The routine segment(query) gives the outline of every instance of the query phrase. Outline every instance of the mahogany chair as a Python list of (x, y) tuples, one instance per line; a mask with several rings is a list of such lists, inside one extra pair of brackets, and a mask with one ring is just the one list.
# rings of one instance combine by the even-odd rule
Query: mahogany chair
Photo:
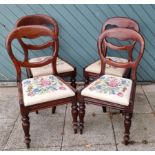
[[(105, 31), (109, 25), (112, 29), (112, 27), (125, 28), (131, 29), (136, 31), (139, 32), (139, 27), (138, 23), (134, 20), (126, 17), (111, 17), (113, 18), (108, 18), (104, 23), (102, 27), (101, 33)], [(85, 67), (83, 71), (84, 73), (85, 80), (85, 84), (89, 84), (90, 80), (90, 79), (94, 79), (98, 78), (101, 72), (101, 64), (100, 60), (97, 60), (97, 61)], [(106, 67), (106, 71), (105, 69), (106, 74), (119, 76), (121, 77), (125, 77), (129, 76), (129, 70), (122, 68), (114, 67), (107, 64)], [(130, 54), (135, 45), (136, 42), (134, 41), (130, 44), (130, 48), (128, 48), (128, 54), (129, 52), (128, 59), (128, 60), (123, 58), (115, 57), (109, 57), (109, 58), (114, 60), (115, 61), (122, 62), (126, 62), (132, 58)], [(118, 47), (118, 50), (122, 50), (122, 49)]]
[[(25, 142), (28, 149), (30, 146), (30, 140), (31, 142), (29, 131), (30, 130), (29, 113), (37, 110), (42, 109), (48, 108), (59, 105), (70, 103), (72, 103), (72, 110), (73, 124), (74, 134), (75, 132), (76, 134), (78, 125), (77, 120), (78, 112), (76, 100), (76, 94), (75, 89), (70, 86), (71, 85), (66, 84), (66, 82), (57, 76), (56, 62), (58, 50), (58, 41), (57, 35), (48, 28), (44, 26), (32, 25), (34, 26), (25, 26), (17, 28), (14, 29), (8, 36), (6, 40), (6, 48), (11, 59), (14, 64), (16, 69), (17, 79), (17, 83), (19, 98), (19, 102), (20, 110), (22, 118), (22, 124), (25, 136)], [(35, 39), (41, 37), (41, 36), (48, 37), (52, 38), (48, 42), (41, 45), (37, 45), (37, 47), (44, 47), (47, 45), (54, 45), (54, 50), (53, 55), (39, 62), (31, 62), (27, 59), (28, 51), (29, 47), (33, 47), (33, 45), (23, 43), (24, 59), (23, 61), (16, 58), (12, 49), (12, 45), (14, 40), (18, 40), (20, 41), (24, 36), (28, 39)], [(51, 68), (52, 71), (53, 69), (53, 75), (46, 75), (35, 77), (30, 78), (22, 80), (22, 73), (21, 69), (22, 67), (27, 68), (32, 68), (41, 67), (52, 63)]]
[[(79, 123), (80, 133), (82, 134), (84, 126), (85, 104), (85, 103), (112, 108), (117, 109), (123, 111), (124, 117), (124, 125), (125, 129), (124, 136), (124, 143), (126, 146), (129, 142), (129, 136), (130, 132), (129, 132), (131, 124), (131, 120), (133, 113), (134, 102), (136, 89), (136, 71), (139, 63), (143, 55), (144, 49), (144, 40), (142, 36), (134, 30), (122, 28), (116, 28), (108, 30), (107, 30), (102, 33), (99, 37), (98, 42), (98, 49), (100, 54), (101, 66), (101, 70), (100, 77), (93, 82), (87, 86), (78, 94), (79, 106)], [(133, 59), (128, 62), (117, 62), (111, 59), (106, 57), (107, 53), (107, 48), (117, 50), (118, 46), (111, 44), (106, 41), (109, 38), (113, 38), (117, 39), (121, 41), (130, 40), (136, 41), (140, 45), (139, 47), (140, 49), (137, 57)], [(106, 74), (105, 68), (106, 64), (117, 67), (124, 68), (131, 68), (131, 77), (130, 79), (117, 76), (113, 75), (110, 75)], [(124, 45), (126, 46), (121, 46), (122, 49), (126, 49), (130, 48), (130, 45)], [(131, 53), (132, 55), (132, 50)]]
[[(113, 18), (108, 18), (103, 24), (102, 28), (101, 33), (105, 31), (109, 25), (111, 28), (116, 27), (121, 28), (125, 28), (132, 29), (138, 32), (139, 32), (139, 27), (138, 23), (134, 20), (126, 17), (111, 17)], [(94, 79), (98, 78), (101, 72), (101, 62), (102, 61), (98, 60), (95, 62), (90, 64), (83, 69), (83, 73), (85, 78), (85, 85), (89, 84), (90, 80), (91, 79), (95, 80)], [(119, 76), (122, 77), (129, 77), (130, 75), (131, 70), (130, 69), (114, 67), (107, 64), (106, 67), (106, 71), (105, 69), (106, 74)], [(134, 47), (136, 42), (134, 41), (130, 43), (130, 47), (128, 49), (128, 55), (128, 59), (117, 57), (113, 57), (109, 56), (109, 58), (115, 61), (120, 62), (126, 62), (132, 59), (132, 54), (130, 54)], [(103, 112), (106, 112), (106, 108), (104, 107), (102, 107)], [(121, 49), (121, 47), (116, 48), (119, 50), (127, 50), (127, 49)]]
[[(51, 17), (47, 15), (40, 14), (36, 14), (34, 15), (28, 15), (20, 18), (16, 23), (16, 27), (32, 25), (41, 25), (45, 26), (50, 27), (53, 32), (58, 36), (59, 36), (59, 30), (58, 25), (56, 21), (56, 20)], [(64, 60), (58, 55), (57, 56), (57, 61), (56, 65), (58, 74), (60, 77), (70, 77), (71, 85), (74, 87), (76, 87), (76, 67), (75, 67)], [(49, 63), (49, 65), (41, 67), (42, 68), (31, 68), (27, 69), (28, 77), (35, 77), (44, 75), (48, 75), (53, 74), (53, 71), (51, 70), (51, 66)], [(47, 56), (41, 56), (43, 57), (39, 57), (30, 59), (31, 62), (36, 62), (41, 61), (47, 58)], [(38, 47), (32, 46), (28, 48), (31, 50), (40, 50), (45, 47), (43, 46)], [(19, 44), (23, 45), (23, 41), (21, 40), (20, 40)]]
[[(31, 25), (41, 25), (45, 26), (50, 27), (53, 32), (58, 36), (59, 34), (59, 30), (58, 25), (55, 19), (52, 18), (47, 15), (37, 14), (33, 15), (30, 15), (22, 17), (16, 22), (16, 27), (26, 26)], [(70, 77), (71, 85), (74, 87), (76, 87), (76, 67), (73, 66), (61, 58), (60, 58), (58, 54), (57, 55), (57, 61), (56, 66), (58, 75), (61, 77)], [(51, 70), (51, 64), (49, 64), (47, 65), (42, 67), (34, 68), (27, 68), (27, 76), (31, 78), (31, 77), (35, 77), (45, 75), (49, 75), (53, 74), (53, 70)], [(43, 60), (47, 58), (49, 56), (44, 56), (30, 59), (29, 58), (28, 54), (26, 59), (29, 59), (30, 61), (31, 62), (38, 62)], [(29, 50), (41, 50), (46, 47), (47, 47), (47, 45), (39, 46), (32, 45), (34, 46), (28, 46)], [(22, 47), (24, 44), (22, 40), (18, 40)], [(54, 114), (56, 109), (56, 107), (53, 107), (52, 109), (52, 113)], [(35, 112), (38, 114), (38, 111)]]

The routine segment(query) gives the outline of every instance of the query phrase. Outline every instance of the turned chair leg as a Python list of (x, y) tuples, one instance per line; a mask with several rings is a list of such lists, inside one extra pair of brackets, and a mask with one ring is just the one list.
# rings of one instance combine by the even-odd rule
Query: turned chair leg
[(102, 109), (105, 114), (106, 111), (106, 107), (102, 106)]
[(30, 143), (31, 141), (29, 132), (30, 128), (29, 116), (27, 115), (23, 115), (22, 118), (22, 125), (24, 132), (25, 136), (25, 140), (24, 141), (26, 145), (27, 148), (30, 148)]
[(36, 114), (38, 114), (38, 110), (36, 110)]
[(73, 125), (74, 133), (76, 134), (77, 133), (78, 125), (78, 119), (77, 121), (78, 113), (78, 106), (76, 100), (75, 100), (73, 101), (72, 102), (72, 107), (71, 105), (72, 110), (71, 110), (73, 121)]
[(131, 122), (132, 114), (130, 113), (125, 113), (124, 116), (125, 120), (124, 118), (124, 125), (125, 129), (124, 136), (124, 144), (127, 145), (128, 145), (130, 137), (130, 132)]
[(71, 76), (71, 81), (70, 79), (71, 83), (71, 87), (72, 85), (75, 89), (76, 87), (76, 74), (75, 74)]
[(85, 105), (84, 101), (79, 101), (79, 124), (80, 134), (84, 133), (83, 132), (84, 127), (84, 123), (85, 109)]
[(56, 108), (56, 106), (52, 107), (52, 114), (55, 114)]

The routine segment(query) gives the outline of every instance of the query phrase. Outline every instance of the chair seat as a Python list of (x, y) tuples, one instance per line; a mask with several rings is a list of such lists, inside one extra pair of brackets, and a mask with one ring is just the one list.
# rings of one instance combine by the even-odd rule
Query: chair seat
[(90, 97), (92, 98), (101, 100), (118, 104), (128, 106), (129, 104), (130, 97), (132, 84), (132, 80), (110, 75), (104, 75), (90, 84), (85, 88), (82, 90), (81, 94), (86, 97)]
[[(47, 75), (53, 74), (52, 65), (50, 64), (47, 65), (42, 67), (35, 68), (31, 68), (31, 72), (33, 76), (33, 77)], [(64, 73), (72, 71), (74, 71), (74, 67), (69, 64), (61, 59), (59, 58), (57, 58), (57, 63), (56, 68), (57, 66), (57, 72), (60, 73)], [(45, 56), (43, 57), (39, 57), (30, 59), (29, 61), (32, 62), (39, 62), (43, 60), (48, 57), (50, 56)]]
[(68, 86), (55, 76), (54, 75), (50, 75), (48, 76), (44, 76), (36, 77), (28, 79), (23, 80), (22, 83), (23, 95), (24, 105), (27, 106), (33, 105), (45, 102), (61, 99), (74, 96), (75, 95), (74, 91), (70, 88)]
[[(116, 68), (118, 67), (111, 66), (107, 64), (106, 65), (105, 74), (118, 76), (122, 77), (124, 74), (126, 70), (125, 68)], [(101, 70), (101, 64), (100, 60), (97, 61), (91, 64), (87, 67), (86, 66), (85, 71), (93, 73), (100, 74)], [(123, 58), (115, 57), (106, 57), (112, 59), (113, 61), (120, 62), (127, 62), (128, 60)]]

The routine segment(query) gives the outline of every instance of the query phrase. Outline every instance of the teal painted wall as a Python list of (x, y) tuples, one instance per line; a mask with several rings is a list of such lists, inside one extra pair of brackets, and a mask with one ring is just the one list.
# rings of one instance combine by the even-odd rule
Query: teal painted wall
[[(77, 80), (81, 81), (83, 79), (83, 75), (82, 68), (92, 62), (98, 59), (97, 47), (96, 45), (97, 39), (101, 29), (102, 24), (108, 17), (119, 16), (129, 17), (135, 19), (139, 23), (141, 32), (145, 39), (145, 53), (143, 58), (138, 69), (138, 81), (155, 81), (155, 56), (154, 52), (155, 48), (155, 5), (0, 5), (0, 81), (15, 81), (16, 77), (15, 70), (13, 65), (9, 58), (5, 49), (5, 39), (7, 35), (13, 28), (17, 19), (23, 16), (33, 14), (46, 14), (55, 18), (59, 24), (60, 34), (60, 56), (67, 60), (69, 62), (77, 67)], [(16, 43), (14, 47), (16, 53), (21, 59), (22, 55), (20, 49)], [(45, 52), (32, 53), (32, 57), (33, 57), (50, 53), (47, 51)]]

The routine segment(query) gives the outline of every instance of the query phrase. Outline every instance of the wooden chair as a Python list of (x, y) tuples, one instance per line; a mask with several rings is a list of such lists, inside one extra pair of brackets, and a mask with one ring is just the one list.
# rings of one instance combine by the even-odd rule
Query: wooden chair
[[(125, 145), (127, 145), (129, 141), (129, 136), (130, 132), (129, 132), (131, 124), (131, 120), (133, 113), (134, 101), (136, 89), (136, 71), (139, 63), (143, 55), (144, 49), (144, 40), (142, 36), (134, 30), (122, 28), (115, 28), (113, 29), (107, 30), (102, 33), (99, 37), (98, 42), (98, 48), (101, 58), (100, 56), (101, 64), (101, 70), (100, 77), (96, 80), (87, 86), (78, 94), (79, 106), (79, 121), (80, 133), (82, 134), (84, 126), (85, 104), (86, 103), (117, 109), (123, 111), (125, 120), (124, 121), (125, 132), (124, 133), (124, 141)], [(135, 41), (140, 44), (139, 48), (140, 48), (137, 58), (133, 59), (128, 62), (118, 62), (114, 61), (111, 59), (106, 57), (107, 53), (107, 48), (109, 47), (111, 49), (117, 50), (118, 46), (108, 43), (105, 41), (109, 38), (113, 38), (117, 39), (121, 41), (128, 40), (132, 39), (131, 40)], [(117, 67), (124, 68), (131, 68), (131, 79), (121, 77), (113, 75), (110, 75), (106, 74), (105, 69), (106, 64)], [(127, 45), (125, 46), (121, 46), (122, 49), (127, 49), (131, 47)], [(129, 54), (132, 54), (132, 50), (131, 53)]]
[[(116, 27), (132, 29), (138, 32), (139, 32), (139, 27), (138, 23), (134, 20), (126, 17), (111, 17), (113, 18), (108, 18), (103, 24), (102, 28), (101, 33), (105, 31), (109, 25), (112, 29), (112, 27)], [(83, 69), (83, 73), (85, 78), (85, 85), (89, 84), (90, 80), (90, 79), (94, 79), (93, 80), (99, 77), (101, 70), (101, 64), (100, 60), (98, 60), (95, 62), (90, 64)], [(106, 71), (105, 69), (106, 74), (119, 76), (122, 77), (130, 77), (130, 69), (120, 68), (111, 66), (107, 64), (106, 67)], [(134, 41), (130, 43), (130, 48), (128, 48), (128, 59), (117, 57), (110, 57), (109, 55), (109, 58), (115, 61), (122, 62), (126, 62), (133, 58), (131, 54), (130, 54), (134, 47), (136, 42)], [(106, 112), (106, 108), (104, 107), (102, 107), (103, 112)], [(118, 47), (118, 50), (122, 50), (121, 47)]]
[[(55, 35), (59, 36), (59, 30), (58, 25), (55, 19), (46, 15), (38, 14), (34, 15), (30, 15), (22, 17), (16, 22), (16, 27), (26, 26), (31, 25), (41, 25), (46, 26), (51, 28), (52, 26), (52, 31), (54, 31)], [(73, 66), (61, 58), (60, 58), (58, 54), (57, 55), (57, 61), (56, 66), (58, 75), (61, 77), (70, 77), (71, 85), (74, 87), (76, 87), (76, 67)], [(53, 74), (53, 71), (51, 69), (51, 64), (49, 64), (47, 65), (42, 67), (34, 68), (27, 68), (27, 76), (31, 78), (31, 77), (35, 77), (45, 75), (49, 75)], [(47, 58), (49, 56), (41, 56), (43, 57), (39, 57), (30, 59), (30, 62), (38, 62), (43, 60)], [(30, 50), (41, 50), (47, 46), (48, 45), (39, 46), (39, 47), (34, 45), (27, 48)], [(52, 113), (54, 114), (56, 110), (56, 106), (52, 108)], [(24, 44), (22, 40), (18, 40), (22, 47)], [(26, 59), (29, 59), (29, 57), (27, 54)], [(38, 111), (35, 112), (38, 114)], [(57, 48), (59, 48), (58, 46)]]
[[(111, 18), (108, 18), (104, 23), (102, 27), (101, 33), (105, 31), (106, 30), (108, 26), (115, 27), (125, 28), (132, 29), (138, 32), (139, 32), (139, 28), (138, 23), (134, 20), (129, 18), (121, 17), (115, 17)], [(85, 84), (89, 84), (90, 80), (90, 79), (94, 79), (98, 78), (101, 72), (101, 64), (100, 60), (97, 60), (97, 61), (85, 67), (83, 71), (84, 73), (85, 80)], [(106, 65), (106, 71), (105, 69), (106, 74), (119, 76), (121, 77), (125, 77), (129, 76), (130, 71), (126, 69), (113, 67), (108, 65)], [(123, 61), (121, 62), (126, 62), (131, 59), (132, 59), (130, 54), (135, 45), (135, 43), (137, 42), (133, 41), (130, 46), (130, 48), (128, 48), (129, 52), (128, 60), (123, 58), (115, 57), (108, 57), (110, 58), (114, 60), (115, 61), (119, 61), (117, 62)], [(118, 47), (118, 50), (122, 50), (122, 49)]]
[[(47, 15), (37, 14), (35, 15), (30, 15), (22, 17), (16, 22), (16, 27), (32, 25), (41, 25), (46, 26), (51, 28), (58, 37), (59, 33), (59, 30), (58, 25), (56, 21), (56, 20), (49, 16)], [(64, 60), (58, 55), (57, 56), (57, 64), (56, 64), (58, 75), (61, 77), (70, 77), (71, 85), (74, 87), (76, 87), (76, 67), (75, 67)], [(39, 68), (30, 68), (27, 70), (28, 76), (29, 77), (34, 77), (42, 75), (48, 75), (53, 74), (53, 71), (51, 69), (51, 65), (49, 65)], [(41, 61), (47, 58), (47, 56), (43, 56), (41, 57), (30, 59), (31, 62), (36, 62)], [(31, 50), (40, 50), (45, 47), (43, 46), (38, 47), (32, 46), (28, 48)], [(23, 45), (22, 39), (21, 41), (20, 39), (20, 44)]]
[[(65, 83), (65, 81), (60, 78), (56, 76), (57, 75), (56, 62), (58, 51), (58, 39), (56, 34), (54, 33), (48, 28), (44, 26), (32, 25), (34, 26), (25, 26), (17, 28), (14, 29), (8, 36), (6, 40), (6, 48), (11, 59), (14, 64), (16, 69), (17, 79), (17, 85), (18, 89), (19, 99), (20, 110), (22, 118), (22, 124), (25, 136), (25, 142), (28, 149), (30, 146), (30, 141), (31, 141), (29, 132), (30, 126), (29, 117), (29, 113), (37, 110), (42, 109), (48, 108), (59, 105), (70, 103), (72, 103), (72, 109), (73, 123), (74, 133), (78, 132), (77, 131), (78, 123), (77, 125), (77, 120), (78, 112), (76, 100), (76, 93), (74, 89), (69, 85)], [(20, 41), (24, 36), (28, 39), (35, 39), (40, 37), (42, 36), (46, 37), (46, 36), (51, 38), (51, 40), (41, 45), (37, 45), (38, 49), (40, 47), (46, 47), (46, 45), (54, 45), (54, 50), (53, 55), (39, 62), (32, 62), (28, 61), (27, 57), (28, 53), (28, 49), (34, 45), (28, 44), (22, 44), (23, 46), (24, 56), (25, 56), (23, 61), (17, 59), (13, 52), (12, 47), (12, 43), (15, 39)], [(32, 68), (41, 67), (49, 64), (52, 63), (51, 68), (51, 69), (55, 75), (48, 75), (40, 76), (26, 79), (22, 80), (22, 74), (21, 67), (28, 68)]]

